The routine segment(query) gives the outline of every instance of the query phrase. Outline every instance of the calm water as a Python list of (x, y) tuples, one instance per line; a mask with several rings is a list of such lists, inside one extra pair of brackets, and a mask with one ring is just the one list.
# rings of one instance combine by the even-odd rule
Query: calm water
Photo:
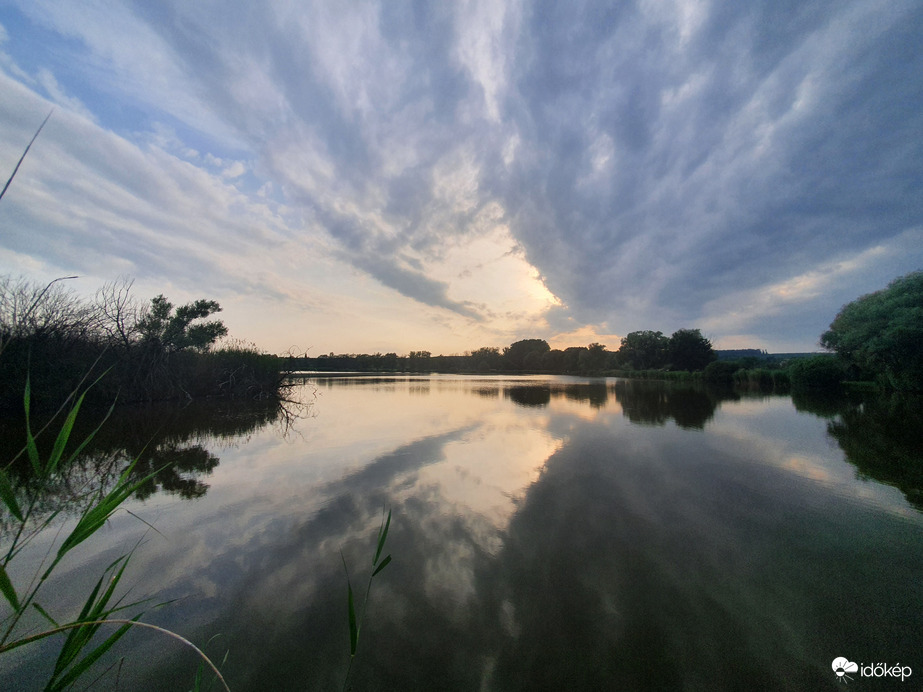
[[(919, 400), (890, 398), (854, 401), (724, 393), (642, 382), (546, 377), (353, 377), (306, 378), (293, 390), (295, 420), (272, 409), (243, 410), (239, 407), (122, 411), (92, 453), (46, 494), (48, 512), (67, 498), (79, 503), (81, 485), (122, 470), (126, 454), (141, 454), (146, 469), (176, 462), (128, 506), (136, 516), (122, 512), (67, 563), (40, 602), (60, 615), (77, 606), (105, 566), (143, 537), (126, 576), (134, 598), (180, 599), (144, 617), (193, 639), (219, 661), (233, 690), (339, 690), (348, 660), (344, 556), (354, 585), (364, 584), (384, 506), (394, 510), (388, 546), (394, 562), (376, 578), (350, 681), (356, 690), (723, 689), (838, 689), (832, 659), (907, 665), (914, 671), (906, 682), (853, 676), (853, 689), (923, 689), (923, 460)], [(180, 645), (144, 630), (129, 634), (108, 661), (127, 660), (96, 683), (100, 689), (189, 690), (197, 663)], [(38, 689), (54, 644), (29, 646), (1, 659), (0, 689)], [(18, 565), (14, 579), (30, 573), (56, 535), (49, 532)]]

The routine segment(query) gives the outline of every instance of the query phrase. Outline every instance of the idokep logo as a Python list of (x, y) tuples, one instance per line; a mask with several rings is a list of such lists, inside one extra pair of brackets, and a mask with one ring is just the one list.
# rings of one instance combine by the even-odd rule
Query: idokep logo
[(846, 673), (854, 673), (858, 672), (858, 666), (855, 662), (851, 662), (843, 657), (838, 657), (833, 660), (832, 667), (839, 681), (846, 682), (853, 679)]
[(903, 666), (899, 664), (891, 665), (884, 663), (858, 664), (843, 657), (836, 657), (832, 663), (832, 668), (837, 677), (838, 681), (846, 683), (854, 678), (847, 673), (858, 673), (862, 677), (870, 677), (877, 678), (888, 677), (899, 678), (903, 681), (912, 675), (912, 669), (908, 666)]

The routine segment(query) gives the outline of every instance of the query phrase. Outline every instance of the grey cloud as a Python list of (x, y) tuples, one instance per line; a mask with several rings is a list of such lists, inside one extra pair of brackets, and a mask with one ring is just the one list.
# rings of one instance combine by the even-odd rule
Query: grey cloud
[(386, 258), (365, 256), (359, 257), (353, 255), (343, 259), (350, 259), (354, 264), (367, 272), (385, 285), (423, 304), (447, 309), (463, 316), (478, 320), (483, 319), (481, 313), (469, 302), (460, 302), (452, 300), (447, 296), (447, 284), (432, 279), (420, 272), (405, 268)]
[[(534, 163), (518, 167), (508, 183), (518, 236), (551, 289), (584, 319), (608, 318), (614, 326), (699, 313), (704, 303), (731, 289), (754, 287), (795, 275), (838, 254), (858, 251), (901, 232), (921, 218), (923, 199), (918, 195), (923, 149), (915, 132), (923, 130), (923, 61), (916, 37), (923, 23), (923, 12), (909, 4), (894, 5), (875, 18), (884, 29), (878, 36), (853, 15), (870, 12), (866, 3), (798, 4), (789, 10), (773, 3), (718, 4), (689, 45), (680, 48), (675, 35), (625, 6), (613, 17), (598, 21), (591, 10), (556, 18), (534, 11), (526, 59), (517, 78), (518, 121)], [(590, 192), (580, 188), (588, 149), (601, 133), (611, 138), (617, 163)], [(697, 84), (681, 109), (663, 109), (663, 95)], [(760, 151), (760, 128), (767, 132), (766, 151)], [(797, 112), (804, 97), (806, 113)]]
[[(762, 1), (700, 4), (701, 20), (655, 4), (626, 2), (526, 3), (520, 21), (503, 29), (497, 100), (500, 123), (489, 118), (480, 85), (458, 58), (459, 39), (471, 18), (461, 9), (430, 3), (404, 2), (344, 6), (342, 15), (327, 14), (322, 4), (302, 8), (241, 6), (218, 15), (181, 2), (133, 2), (134, 16), (160, 39), (186, 81), (183, 105), (195, 100), (207, 115), (195, 122), (219, 121), (249, 148), (246, 157), (335, 239), (342, 259), (409, 298), (479, 320), (490, 310), (448, 297), (448, 285), (427, 275), (427, 265), (460, 235), (477, 232), (473, 221), (486, 203), (499, 203), (514, 235), (550, 290), (568, 306), (547, 315), (552, 328), (592, 322), (617, 333), (640, 328), (670, 330), (706, 317), (705, 307), (724, 296), (758, 290), (893, 240), (923, 219), (923, 107), (923, 9), (913, 1)], [(461, 211), (440, 196), (434, 182), (438, 168), (462, 148), (472, 159), (479, 176), (471, 207)], [(842, 292), (835, 288), (790, 313), (774, 332), (814, 343), (819, 315), (837, 309)], [(141, 171), (125, 184), (144, 196), (166, 195), (164, 184)], [(910, 247), (899, 266), (921, 264), (923, 249)], [(520, 143), (512, 160), (504, 148), (515, 137)]]
[[(446, 298), (446, 284), (427, 278), (422, 271), (401, 266), (402, 247), (429, 253), (439, 253), (443, 234), (465, 230), (468, 218), (448, 218), (433, 197), (432, 171), (442, 155), (474, 131), (455, 120), (459, 101), (467, 95), (470, 86), (447, 50), (453, 37), (452, 16), (443, 9), (391, 2), (381, 7), (377, 26), (386, 55), (360, 56), (372, 63), (393, 62), (401, 67), (388, 84), (369, 85), (373, 92), (388, 91), (371, 120), (344, 106), (306, 44), (305, 28), (297, 22), (277, 25), (271, 13), (261, 12), (248, 17), (248, 33), (240, 35), (241, 24), (223, 21), (207, 26), (176, 5), (139, 3), (134, 7), (184, 61), (197, 66), (196, 78), (214, 108), (219, 110), (266, 156), (261, 163), (288, 185), (302, 204), (308, 206), (345, 251), (342, 258), (408, 297), (478, 319), (480, 315), (469, 305)], [(293, 171), (276, 166), (274, 151), (284, 146), (285, 123), (260, 121), (257, 130), (251, 125), (252, 105), (235, 101), (227, 86), (235, 82), (228, 49), (239, 50), (266, 67), (266, 72), (300, 126), (311, 133), (320, 150), (316, 151), (332, 169), (331, 187), (306, 191), (292, 178)], [(384, 190), (383, 218), (397, 237), (382, 237), (382, 231), (343, 211), (338, 202), (345, 195), (357, 208), (368, 209)], [(388, 175), (383, 172), (401, 154), (409, 155), (411, 165)], [(410, 147), (411, 151), (393, 151), (393, 143)], [(368, 75), (357, 74), (355, 79), (368, 79)]]

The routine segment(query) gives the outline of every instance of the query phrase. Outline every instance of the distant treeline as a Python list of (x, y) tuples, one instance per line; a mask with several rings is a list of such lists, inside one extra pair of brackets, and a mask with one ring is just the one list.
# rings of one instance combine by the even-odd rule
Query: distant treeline
[(523, 339), (502, 349), (498, 347), (485, 347), (460, 355), (433, 355), (427, 351), (412, 351), (407, 355), (387, 354), (339, 354), (291, 356), (284, 360), (283, 367), (289, 371), (331, 371), (441, 373), (538, 373), (561, 374), (603, 374), (611, 370), (629, 370), (700, 371), (716, 359), (715, 350), (698, 329), (681, 329), (668, 338), (660, 332), (646, 331), (633, 332), (623, 338), (619, 350), (611, 351), (599, 343), (553, 350), (544, 339)]
[(276, 395), (281, 381), (279, 357), (260, 353), (254, 346), (238, 343), (215, 344), (228, 333), (222, 321), (206, 319), (222, 309), (216, 301), (202, 299), (176, 307), (161, 295), (142, 305), (132, 297), (130, 281), (110, 283), (98, 290), (91, 300), (81, 298), (66, 289), (60, 280), (44, 285), (6, 276), (0, 278), (0, 411), (22, 411), (27, 380), (30, 386), (31, 408), (56, 408), (70, 395), (99, 380), (89, 389), (88, 398), (101, 403), (190, 399), (219, 395), (257, 398)]
[(756, 364), (767, 361), (782, 362), (814, 355), (814, 353), (808, 352), (778, 353), (770, 353), (761, 349), (726, 349), (715, 351), (718, 360), (728, 360)]
[(739, 349), (716, 351), (698, 329), (680, 329), (668, 337), (658, 331), (636, 331), (622, 338), (619, 350), (610, 351), (600, 343), (554, 350), (542, 339), (524, 339), (504, 348), (484, 347), (462, 355), (434, 356), (429, 351), (415, 351), (403, 357), (393, 353), (288, 356), (282, 366), (288, 371), (333, 371), (439, 373), (531, 373), (599, 375), (671, 380), (700, 380), (717, 384), (736, 384), (773, 390), (838, 388), (846, 381), (874, 383), (879, 388), (923, 392), (923, 272), (918, 271), (892, 281), (886, 289), (863, 296), (843, 307), (819, 341), (830, 353), (798, 353), (770, 354), (760, 349)]

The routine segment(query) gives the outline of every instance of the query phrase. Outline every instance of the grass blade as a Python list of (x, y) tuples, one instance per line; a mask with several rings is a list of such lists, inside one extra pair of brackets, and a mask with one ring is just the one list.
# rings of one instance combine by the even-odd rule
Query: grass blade
[(32, 606), (44, 617), (55, 627), (60, 627), (59, 623), (52, 618), (43, 607), (42, 607), (37, 603), (33, 601)]
[(392, 558), (390, 554), (386, 556), (373, 572), (372, 577), (376, 576), (380, 572), (390, 563)]
[(30, 418), (31, 390), (30, 379), (27, 374), (24, 392), (25, 427), (26, 431), (26, 447), (29, 459), (35, 473), (39, 477), (43, 476), (39, 455), (35, 439), (31, 431)]
[(120, 505), (124, 502), (141, 486), (157, 475), (163, 469), (158, 469), (142, 479), (134, 483), (129, 483), (128, 478), (137, 463), (137, 458), (122, 474), (116, 487), (95, 506), (83, 514), (69, 536), (64, 541), (58, 551), (56, 562), (62, 558), (66, 553), (91, 536), (104, 524)]
[(12, 583), (8, 576), (4, 566), (0, 563), (0, 591), (11, 605), (15, 611), (19, 611), (21, 607), (18, 596)]
[(348, 613), (350, 640), (350, 650), (351, 656), (355, 656), (357, 650), (358, 636), (359, 630), (355, 610), (353, 592), (348, 582)]
[(376, 553), (373, 561), (373, 565), (376, 565), (383, 549), (386, 541), (391, 519), (391, 510), (389, 509), (386, 522), (384, 523), (383, 528), (380, 528)]
[[(46, 689), (53, 690), (62, 690), (70, 685), (112, 647), (123, 635), (129, 631), (130, 625), (124, 624), (114, 633), (85, 657), (79, 661), (58, 681), (50, 683)], [(100, 625), (94, 625), (94, 632)]]
[(347, 578), (348, 600), (348, 617), (350, 644), (350, 653), (351, 657), (355, 656), (357, 648), (359, 628), (355, 610), (353, 590), (352, 590), (345, 558), (341, 553), (341, 559), (343, 563)]
[(7, 508), (14, 517), (21, 522), (25, 521), (23, 515), (16, 500), (14, 491), (11, 483), (5, 471), (0, 468), (0, 497)]
[(103, 419), (95, 429), (89, 433), (71, 454), (68, 458), (67, 464), (75, 459), (80, 453), (94, 438), (113, 412), (116, 403), (114, 400), (113, 402)]
[(76, 418), (85, 396), (85, 392), (78, 399), (68, 414), (57, 436), (50, 456), (46, 465), (48, 474), (53, 474), (57, 467), (71, 434)]

